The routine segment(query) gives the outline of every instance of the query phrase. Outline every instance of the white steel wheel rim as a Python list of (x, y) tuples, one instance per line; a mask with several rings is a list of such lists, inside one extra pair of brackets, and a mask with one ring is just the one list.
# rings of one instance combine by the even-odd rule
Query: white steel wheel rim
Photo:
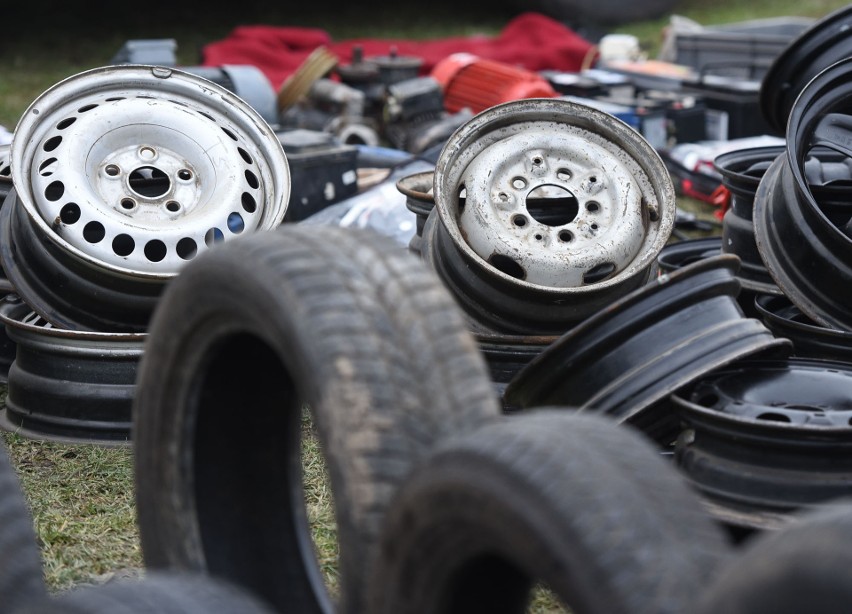
[[(440, 154), (435, 175), (435, 201), (441, 221), (458, 249), (495, 276), (525, 287), (554, 292), (588, 292), (615, 285), (649, 267), (670, 236), (676, 212), (674, 190), (668, 173), (656, 152), (639, 134), (612, 116), (583, 105), (555, 99), (534, 99), (502, 104), (482, 113), (456, 131)], [(563, 193), (576, 200), (576, 213), (556, 222), (539, 222), (528, 205), (531, 193)], [(519, 267), (517, 275), (495, 264), (495, 256), (509, 259)], [(596, 270), (605, 272), (601, 281), (589, 281)]]
[(291, 182), (286, 158), (276, 135), (249, 105), (220, 86), (196, 76), (163, 67), (115, 66), (84, 72), (55, 85), (34, 101), (17, 126), (12, 145), (12, 174), (21, 203), (31, 221), (41, 228), (49, 239), (85, 263), (123, 275), (160, 278), (173, 277), (185, 263), (214, 244), (245, 233), (277, 227), (285, 215)]

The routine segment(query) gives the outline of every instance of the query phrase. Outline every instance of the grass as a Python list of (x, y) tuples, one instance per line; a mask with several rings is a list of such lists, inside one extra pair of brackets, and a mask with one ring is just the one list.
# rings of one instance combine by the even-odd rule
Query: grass
[[(182, 6), (171, 7), (168, 22), (131, 6), (121, 20), (106, 16), (106, 23), (78, 16), (75, 23), (61, 11), (75, 11), (73, 3), (58, 3), (32, 23), (39, 25), (38, 34), (26, 29), (27, 19), (18, 20), (0, 42), (0, 123), (11, 129), (30, 102), (48, 87), (67, 76), (86, 69), (104, 65), (126, 39), (169, 37), (178, 40), (180, 63), (195, 64), (202, 44), (224, 37), (234, 26), (252, 22), (323, 27), (336, 39), (377, 36), (407, 38), (496, 33), (510, 16), (507, 10), (480, 3), (429, 5), (428, 10), (405, 8), (396, 11), (370, 10), (370, 3), (346, 3), (329, 10), (326, 4), (274, 9), (249, 1), (240, 4), (241, 14), (212, 11), (210, 15), (199, 15)], [(9, 450), (30, 503), (44, 559), (46, 580), (53, 590), (60, 590), (82, 583), (103, 581), (114, 575), (138, 575), (142, 562), (134, 511), (131, 451), (35, 442), (4, 432), (2, 438)], [(337, 589), (337, 545), (331, 493), (318, 444), (306, 422), (305, 431), (306, 506), (313, 527), (318, 560), (333, 595)], [(753, 0), (747, 4), (736, 0), (682, 0), (676, 12), (708, 25), (783, 15), (820, 16), (847, 4), (842, 0)], [(666, 18), (616, 28), (638, 36), (644, 47), (653, 52), (658, 48)], [(536, 589), (530, 611), (537, 614), (562, 611), (545, 588)]]

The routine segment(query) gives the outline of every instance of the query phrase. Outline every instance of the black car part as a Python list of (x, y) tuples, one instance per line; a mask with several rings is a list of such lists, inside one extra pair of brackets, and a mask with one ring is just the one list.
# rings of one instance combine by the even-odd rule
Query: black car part
[(847, 115), (852, 88), (852, 58), (831, 66), (814, 78), (801, 93), (792, 109), (787, 130), (787, 153), (773, 162), (761, 181), (755, 200), (754, 223), (757, 245), (765, 265), (786, 296), (813, 320), (830, 327), (852, 331), (852, 206), (849, 201), (852, 190), (846, 181), (812, 187), (807, 176), (806, 161), (814, 154), (818, 159), (827, 148), (844, 156), (852, 155), (848, 142), (852, 123), (852, 116)]
[(789, 351), (790, 341), (775, 338), (758, 320), (745, 319), (734, 298), (739, 290), (736, 274), (738, 259), (730, 254), (699, 261), (670, 274), (663, 274), (653, 282), (614, 303), (565, 334), (518, 374), (505, 391), (507, 405), (528, 408), (547, 405), (564, 405), (601, 413), (632, 424), (663, 443), (668, 443), (677, 426), (667, 399), (669, 395), (703, 375), (744, 357), (771, 351), (781, 353)]
[(760, 317), (766, 325), (776, 336), (788, 338), (794, 344), (794, 356), (842, 361), (852, 364), (852, 332), (838, 330), (819, 325), (805, 315), (785, 296), (759, 295), (755, 301), (755, 306)]
[(777, 526), (780, 516), (791, 510), (852, 494), (852, 404), (852, 364), (791, 357), (784, 361), (746, 361), (704, 376), (672, 399), (685, 425), (675, 445), (675, 462), (712, 504), (712, 512), (722, 520), (736, 525), (764, 528)]
[(641, 437), (600, 417), (576, 415), (562, 408), (509, 418), (452, 440), (418, 467), (402, 487), (388, 515), (375, 568), (370, 578), (370, 613), (442, 614), (449, 612), (497, 612), (509, 614), (527, 613), (531, 589), (537, 582), (548, 587), (567, 611), (585, 614), (685, 612), (702, 586), (726, 565), (730, 548), (718, 526), (714, 526), (680, 476)]
[(130, 440), (131, 411), (138, 365), (146, 336), (142, 333), (114, 333), (75, 331), (55, 328), (41, 318), (15, 295), (8, 295), (0, 305), (0, 320), (5, 325), (6, 337), (17, 345), (17, 353), (8, 373), (8, 391), (4, 407), (0, 412), (0, 427), (27, 437), (68, 443), (125, 444)]
[(852, 55), (852, 40), (849, 36), (849, 30), (852, 25), (852, 6), (846, 6), (824, 17), (799, 35), (775, 60), (763, 79), (760, 94), (760, 109), (763, 117), (774, 132), (779, 135), (785, 135), (790, 113), (799, 94), (814, 77), (831, 65)]
[(741, 266), (738, 276), (744, 288), (754, 292), (769, 294), (782, 294), (764, 265), (756, 245), (752, 218), (755, 194), (761, 178), (774, 160), (785, 153), (784, 146), (777, 146), (734, 151), (722, 155), (716, 158), (714, 165), (722, 176), (722, 183), (731, 193), (730, 207), (723, 218), (721, 252), (737, 255), (741, 261)]
[(338, 529), (341, 611), (363, 612), (363, 580), (374, 552), (387, 505), (413, 465), (446, 437), (457, 435), (499, 418), (499, 407), (482, 360), (455, 304), (432, 273), (390, 239), (353, 229), (288, 225), (277, 231), (225, 245), (194, 261), (168, 288), (152, 323), (134, 406), (137, 499), (142, 546), (148, 567), (203, 570), (249, 588), (280, 610), (327, 613), (332, 608), (312, 544), (302, 483), (301, 447), (303, 422), (309, 418), (316, 430), (330, 478)]

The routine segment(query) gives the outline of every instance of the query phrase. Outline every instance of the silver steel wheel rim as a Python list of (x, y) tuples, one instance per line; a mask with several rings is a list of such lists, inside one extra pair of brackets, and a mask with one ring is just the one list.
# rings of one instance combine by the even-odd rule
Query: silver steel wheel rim
[[(587, 292), (618, 284), (649, 266), (669, 238), (675, 218), (675, 195), (669, 176), (657, 153), (634, 130), (608, 114), (564, 100), (535, 99), (502, 104), (483, 112), (458, 130), (440, 153), (435, 176), (435, 201), (441, 220), (458, 249), (494, 275), (526, 287), (555, 292)], [(548, 191), (571, 196), (577, 201), (577, 214), (556, 224), (539, 222), (527, 206), (531, 193)], [(523, 271), (523, 276), (509, 274), (494, 266), (494, 256), (512, 259)], [(604, 273), (602, 281), (588, 281), (595, 270)]]
[(12, 145), (12, 176), (27, 215), (57, 246), (85, 263), (125, 276), (161, 279), (175, 275), (184, 264), (215, 243), (244, 233), (274, 228), (284, 218), (290, 189), (289, 169), (282, 147), (270, 128), (251, 107), (227, 90), (200, 77), (163, 67), (115, 66), (84, 72), (55, 85), (34, 101), (17, 126)]

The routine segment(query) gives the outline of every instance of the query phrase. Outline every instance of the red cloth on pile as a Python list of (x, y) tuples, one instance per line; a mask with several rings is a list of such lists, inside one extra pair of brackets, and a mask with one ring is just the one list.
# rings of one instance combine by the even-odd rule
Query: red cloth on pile
[(247, 64), (257, 66), (267, 77), (277, 90), (286, 78), (295, 71), (315, 48), (324, 45), (344, 63), (350, 63), (353, 49), (356, 45), (363, 47), (365, 56), (388, 55), (393, 46), (401, 56), (415, 56), (423, 59), (422, 74), (428, 74), (437, 62), (453, 53), (466, 52), (485, 58), (520, 66), (533, 71), (548, 69), (578, 71), (593, 45), (560, 23), (537, 13), (525, 13), (511, 20), (501, 33), (494, 37), (479, 36), (450, 38), (425, 41), (358, 39), (335, 43), (324, 30), (292, 27), (242, 26), (237, 28), (225, 39), (206, 45), (203, 50), (203, 65), (218, 66), (229, 64)]

